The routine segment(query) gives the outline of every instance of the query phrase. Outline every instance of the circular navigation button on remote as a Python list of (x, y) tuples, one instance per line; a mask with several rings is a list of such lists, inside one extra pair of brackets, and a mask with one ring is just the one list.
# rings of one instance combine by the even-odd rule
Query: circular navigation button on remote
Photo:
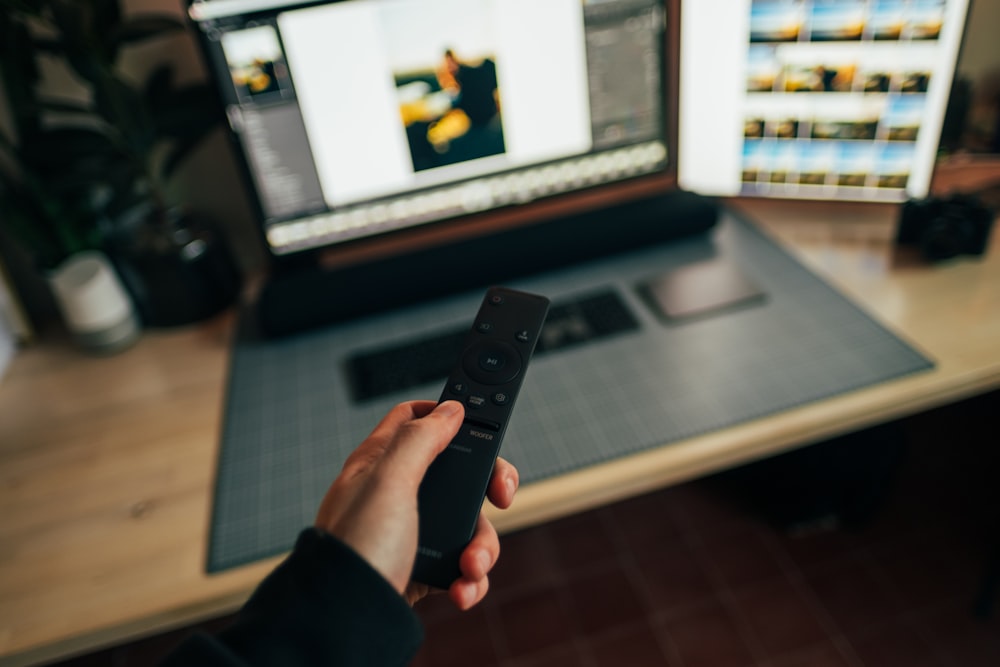
[(463, 368), (474, 381), (489, 385), (503, 384), (517, 377), (522, 367), (521, 357), (517, 350), (510, 344), (498, 341), (484, 341), (471, 347), (466, 350), (463, 361)]
[(478, 358), (478, 364), (480, 369), (487, 372), (499, 372), (507, 365), (507, 356), (503, 351), (494, 349), (487, 349), (479, 353)]

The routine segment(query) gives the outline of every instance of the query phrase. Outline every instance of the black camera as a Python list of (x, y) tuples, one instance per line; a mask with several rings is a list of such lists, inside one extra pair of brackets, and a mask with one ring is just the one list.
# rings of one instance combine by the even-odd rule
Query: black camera
[(981, 256), (985, 251), (993, 221), (993, 211), (974, 196), (957, 194), (948, 197), (906, 201), (901, 210), (896, 241), (898, 245), (918, 247), (925, 259), (931, 261), (945, 260), (962, 254)]

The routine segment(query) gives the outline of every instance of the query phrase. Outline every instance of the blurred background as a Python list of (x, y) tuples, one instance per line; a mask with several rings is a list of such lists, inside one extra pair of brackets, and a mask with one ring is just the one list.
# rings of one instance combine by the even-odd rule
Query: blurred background
[[(252, 275), (266, 268), (266, 255), (254, 224), (251, 205), (241, 181), (240, 171), (221, 124), (217, 122), (165, 182), (168, 198), (216, 222), (243, 276)], [(942, 135), (941, 159), (963, 159), (966, 155), (1000, 154), (1000, 49), (996, 48), (995, 26), (1000, 25), (1000, 1), (978, 0), (972, 6), (950, 107)], [(123, 77), (139, 85), (164, 64), (172, 66), (176, 87), (204, 82), (207, 73), (189, 30), (169, 30), (153, 39), (136, 40), (123, 47), (116, 63)], [(7, 268), (8, 280), (28, 319), (41, 329), (58, 319), (50, 291), (30, 258), (26, 256), (0, 227), (0, 263)], [(88, 89), (68, 66), (54, 58), (40, 59), (41, 92), (63, 99), (87, 99)], [(119, 0), (123, 16), (154, 14), (184, 20), (182, 0)], [(14, 126), (7, 97), (0, 89), (0, 131), (11, 137)]]

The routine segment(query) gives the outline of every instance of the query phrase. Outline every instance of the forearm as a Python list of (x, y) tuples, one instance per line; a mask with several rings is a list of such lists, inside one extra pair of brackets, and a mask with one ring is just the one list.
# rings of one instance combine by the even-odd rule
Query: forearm
[(234, 625), (216, 637), (201, 636), (185, 642), (164, 663), (165, 667), (176, 665), (306, 665), (326, 664), (342, 666), (404, 665), (411, 659), (422, 641), (422, 629), (416, 616), (396, 590), (366, 562), (348, 547), (329, 535), (310, 529), (301, 534), (292, 554), (264, 580), (241, 611)]

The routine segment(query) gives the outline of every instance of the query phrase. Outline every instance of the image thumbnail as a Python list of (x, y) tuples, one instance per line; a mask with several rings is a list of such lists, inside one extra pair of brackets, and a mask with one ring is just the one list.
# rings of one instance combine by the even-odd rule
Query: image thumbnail
[(852, 63), (826, 63), (813, 65), (791, 64), (786, 66), (782, 72), (783, 88), (786, 92), (850, 92), (853, 87), (853, 83), (857, 67)]
[(902, 0), (881, 0), (874, 3), (869, 16), (869, 30), (871, 37), (875, 40), (887, 41), (900, 39), (904, 30), (906, 13), (905, 15), (906, 3)]
[(799, 128), (799, 121), (795, 119), (786, 119), (767, 122), (767, 135), (775, 137), (779, 139), (793, 139), (798, 136)]
[(874, 172), (874, 144), (865, 142), (854, 143), (846, 142), (838, 145), (839, 154), (837, 161), (837, 171), (836, 182), (838, 186), (855, 187), (865, 187), (868, 175)]
[(943, 21), (945, 0), (912, 0), (908, 9), (904, 33), (910, 40), (935, 40), (940, 37)]
[(742, 181), (748, 183), (755, 183), (765, 175), (771, 158), (771, 143), (758, 140), (749, 140), (744, 142), (742, 174)]
[(818, 1), (813, 5), (809, 19), (810, 41), (856, 41), (861, 39), (865, 28), (866, 3), (860, 0)]
[(925, 102), (925, 95), (910, 95), (902, 96), (892, 95), (882, 119), (885, 137), (889, 141), (912, 142), (916, 140), (920, 127), (920, 121), (923, 113)]
[(914, 144), (887, 144), (881, 150), (876, 160), (877, 187), (901, 189), (905, 188), (908, 180), (911, 165), (914, 158)]
[(838, 153), (836, 142), (813, 141), (800, 145), (800, 161), (799, 184), (804, 185), (822, 186), (829, 183), (834, 176)]
[(418, 9), (409, 4), (394, 4), (381, 12), (380, 18), (384, 29), (402, 122), (404, 126), (414, 170), (421, 171), (504, 153), (505, 149), (495, 48), (488, 20), (487, 0), (441, 0)]
[(900, 92), (907, 93), (926, 93), (930, 82), (931, 74), (930, 70), (919, 70), (917, 71), (910, 71), (904, 72), (900, 78), (899, 88)]
[(282, 92), (290, 90), (288, 71), (277, 35), (274, 27), (266, 25), (237, 31), (224, 33), (221, 40), (223, 49), (237, 96), (242, 100), (264, 101), (269, 98), (282, 96)]
[(799, 152), (797, 142), (782, 142), (775, 145), (768, 179), (772, 183), (776, 184), (783, 183), (795, 183), (797, 179)]
[(884, 67), (874, 67), (863, 70), (860, 76), (863, 93), (887, 93), (890, 91), (893, 73)]
[(750, 39), (751, 43), (770, 42), (793, 42), (799, 39), (803, 24), (804, 12), (801, 2), (789, 1), (768, 1), (754, 0), (751, 7), (750, 26)]
[(755, 117), (745, 119), (744, 126), (744, 137), (748, 139), (759, 139), (764, 137), (765, 125), (764, 119)]
[(862, 120), (835, 120), (817, 119), (812, 122), (811, 138), (815, 139), (836, 140), (862, 140), (871, 141), (875, 139), (878, 125), (878, 117)]
[(776, 56), (775, 48), (771, 46), (752, 45), (749, 49), (748, 56), (747, 81), (747, 92), (770, 92), (774, 89), (781, 71), (781, 68)]
[(772, 119), (766, 119), (755, 116), (746, 118), (743, 122), (743, 138), (748, 139), (762, 139), (766, 137), (777, 139), (796, 139), (799, 135), (799, 122), (796, 118)]

